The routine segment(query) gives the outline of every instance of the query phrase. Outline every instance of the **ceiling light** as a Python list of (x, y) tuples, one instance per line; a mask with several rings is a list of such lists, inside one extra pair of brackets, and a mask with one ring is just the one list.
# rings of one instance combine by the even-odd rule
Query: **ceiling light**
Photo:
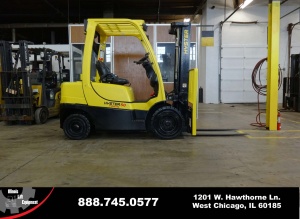
[(184, 18), (184, 22), (190, 22), (190, 18)]
[(250, 4), (253, 0), (244, 0), (244, 1), (240, 6), (240, 8), (244, 9), (246, 6)]

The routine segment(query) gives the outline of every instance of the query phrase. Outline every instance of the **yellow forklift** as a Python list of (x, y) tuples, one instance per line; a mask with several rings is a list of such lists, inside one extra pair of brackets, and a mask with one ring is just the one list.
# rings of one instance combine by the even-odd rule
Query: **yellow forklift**
[[(86, 34), (82, 66), (81, 81), (63, 83), (61, 87), (60, 126), (68, 138), (76, 140), (88, 138), (92, 130), (101, 131), (145, 131), (153, 133), (157, 137), (163, 139), (173, 139), (186, 132), (196, 135), (196, 125), (198, 93), (198, 69), (189, 69), (190, 49), (190, 38), (191, 24), (184, 22), (175, 22), (171, 24), (170, 31), (176, 38), (176, 49), (175, 56), (176, 62), (174, 76), (174, 90), (166, 94), (160, 69), (153, 50), (146, 33), (147, 27), (143, 20), (117, 19), (87, 19), (85, 22), (85, 34)], [(153, 95), (148, 99), (144, 101), (136, 101), (133, 89), (130, 85), (130, 81), (119, 77), (110, 70), (105, 63), (105, 52), (107, 39), (112, 36), (127, 36), (136, 37), (140, 42), (145, 50), (144, 56), (139, 60), (135, 61), (135, 64), (142, 65), (153, 90)], [(92, 78), (94, 66), (96, 70), (95, 77)]]
[[(2, 68), (0, 72), (1, 76), (1, 111), (0, 120), (4, 121), (8, 124), (20, 123), (33, 124), (44, 124), (48, 118), (60, 115), (59, 114), (60, 100), (60, 86), (62, 75), (62, 54), (56, 51), (44, 47), (42, 48), (28, 48), (33, 43), (21, 40), (17, 49), (12, 47), (12, 43), (5, 41), (0, 41), (0, 57)], [(52, 68), (53, 60), (58, 62), (59, 70), (58, 72), (53, 71)]]
[[(212, 135), (216, 136), (235, 135), (241, 135), (237, 133), (229, 133), (224, 131), (235, 131), (231, 129), (196, 129), (198, 101), (198, 68), (190, 69), (190, 44), (191, 22), (172, 22), (168, 33), (175, 36), (175, 54), (173, 91), (166, 92), (161, 71), (157, 60), (147, 35), (146, 36), (147, 26), (143, 20), (119, 19), (115, 18), (111, 19), (103, 18), (99, 19), (88, 19), (84, 21), (85, 35), (85, 41), (82, 65), (82, 70), (79, 81), (63, 83), (61, 87), (60, 126), (68, 138), (74, 140), (86, 139), (93, 131), (139, 131), (148, 132), (161, 139), (174, 139), (186, 132), (194, 136)], [(119, 76), (110, 70), (105, 61), (105, 53), (108, 40), (112, 37), (116, 38), (120, 36), (137, 39), (143, 47), (145, 55), (132, 63), (126, 65), (140, 65), (148, 84), (154, 92), (150, 97), (142, 101), (136, 98), (134, 90), (130, 80)], [(205, 134), (206, 131), (222, 131), (219, 134)], [(122, 47), (129, 47), (126, 43)]]

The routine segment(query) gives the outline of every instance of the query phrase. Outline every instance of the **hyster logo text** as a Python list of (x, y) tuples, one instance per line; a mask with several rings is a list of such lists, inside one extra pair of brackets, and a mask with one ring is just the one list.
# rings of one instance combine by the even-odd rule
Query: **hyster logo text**
[(189, 44), (189, 39), (188, 41), (189, 35), (189, 31), (188, 30), (184, 30), (184, 54), (188, 54)]
[(126, 107), (126, 104), (125, 103), (115, 102), (104, 102), (104, 105), (108, 105), (110, 107), (117, 108), (122, 107)]

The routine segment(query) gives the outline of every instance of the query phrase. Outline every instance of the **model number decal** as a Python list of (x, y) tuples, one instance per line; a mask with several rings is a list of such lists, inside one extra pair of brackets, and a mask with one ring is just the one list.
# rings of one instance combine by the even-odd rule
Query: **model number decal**
[(113, 108), (126, 107), (126, 103), (114, 102), (110, 101), (106, 101), (105, 103), (104, 101), (104, 105), (108, 105), (108, 106)]

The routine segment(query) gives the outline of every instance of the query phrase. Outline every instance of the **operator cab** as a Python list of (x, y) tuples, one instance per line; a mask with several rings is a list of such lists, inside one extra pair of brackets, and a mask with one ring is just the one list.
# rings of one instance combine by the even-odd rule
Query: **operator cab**
[[(157, 72), (159, 72), (159, 67), (154, 64), (153, 57), (150, 53), (149, 48), (142, 45), (140, 42), (143, 42), (140, 37), (136, 35), (135, 30), (133, 26), (129, 26), (125, 28), (122, 26), (111, 26), (108, 29), (106, 25), (98, 24), (95, 29), (94, 35), (94, 39), (92, 43), (91, 58), (91, 71), (90, 78), (95, 92), (100, 96), (107, 100), (112, 101), (137, 102), (145, 102), (145, 103), (159, 95), (160, 86), (158, 80)], [(123, 48), (121, 52), (114, 53), (111, 49), (114, 48), (116, 52), (119, 45), (123, 45), (126, 44), (127, 46)], [(126, 98), (124, 99), (119, 95), (112, 96), (110, 93), (118, 93), (116, 92), (125, 94)], [(128, 34), (123, 34), (124, 31), (128, 31)], [(163, 92), (163, 96), (165, 96), (165, 92)], [(122, 27), (125, 29), (121, 31)], [(114, 46), (110, 47), (112, 43)], [(103, 90), (105, 86), (105, 93)], [(131, 28), (132, 30), (126, 30)], [(145, 31), (144, 25), (143, 30)]]

